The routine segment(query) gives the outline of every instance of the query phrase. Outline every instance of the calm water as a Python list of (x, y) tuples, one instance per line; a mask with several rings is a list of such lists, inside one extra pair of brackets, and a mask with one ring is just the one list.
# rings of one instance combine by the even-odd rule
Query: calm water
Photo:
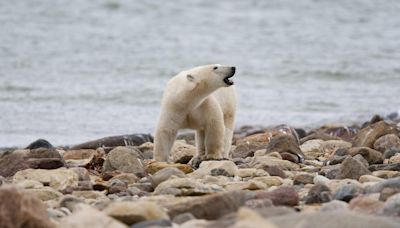
[(119, 134), (152, 132), (156, 124), (163, 87), (168, 79), (180, 70), (208, 63), (219, 63), (235, 65), (238, 70), (235, 79), (240, 101), (238, 112), (238, 125), (249, 124), (273, 125), (284, 123), (299, 127), (311, 127), (326, 123), (352, 123), (368, 119), (374, 113), (384, 114), (400, 109), (400, 1), (396, 0), (335, 0), (216, 1), (212, 0), (192, 1), (185, 0), (173, 1), (154, 0), (150, 1), (84, 0), (0, 0), (0, 146), (23, 146), (40, 137), (45, 138), (56, 145), (76, 143), (104, 136)]

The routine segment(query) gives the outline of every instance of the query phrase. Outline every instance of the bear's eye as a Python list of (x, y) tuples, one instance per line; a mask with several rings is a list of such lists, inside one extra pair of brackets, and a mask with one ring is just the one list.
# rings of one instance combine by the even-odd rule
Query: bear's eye
[(213, 69), (213, 70), (217, 70), (218, 68), (216, 65)]

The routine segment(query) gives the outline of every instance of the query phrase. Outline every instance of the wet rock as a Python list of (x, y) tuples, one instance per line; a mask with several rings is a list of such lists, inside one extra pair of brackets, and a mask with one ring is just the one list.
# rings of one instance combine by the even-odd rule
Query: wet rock
[(161, 183), (171, 178), (172, 177), (176, 177), (181, 178), (186, 177), (186, 174), (180, 170), (176, 168), (172, 167), (169, 167), (162, 169), (155, 173), (151, 178), (154, 189), (155, 188)]
[(386, 135), (379, 137), (375, 142), (373, 146), (374, 149), (379, 151), (382, 153), (383, 153), (388, 150), (393, 149), (395, 149), (400, 150), (400, 138), (395, 134), (386, 134)]
[(227, 214), (235, 212), (240, 207), (248, 200), (254, 198), (254, 193), (250, 192), (242, 191), (234, 191), (230, 192), (227, 192), (204, 196), (198, 197), (188, 200), (181, 202), (172, 202), (165, 206), (167, 210), (170, 217), (175, 217), (176, 215), (188, 212), (194, 215), (196, 218), (201, 219), (214, 220), (219, 218)]
[(89, 207), (85, 207), (81, 209), (76, 211), (72, 215), (64, 217), (60, 222), (60, 227), (66, 227), (83, 228), (91, 227), (114, 228), (128, 228), (126, 225), (108, 216), (104, 213)]
[(294, 155), (298, 157), (300, 161), (304, 160), (305, 156), (301, 150), (300, 149), (297, 139), (290, 135), (279, 135), (281, 136), (274, 137), (271, 139), (266, 148), (267, 152), (267, 153), (272, 152), (278, 152), (280, 153), (287, 152)]
[(199, 168), (189, 175), (190, 176), (196, 178), (200, 178), (206, 175), (211, 175), (211, 171), (214, 169), (221, 169), (225, 170), (228, 176), (236, 176), (238, 172), (238, 168), (232, 161), (226, 160), (223, 160), (219, 161), (204, 161), (201, 163)]
[(271, 200), (275, 206), (281, 205), (286, 206), (294, 206), (298, 205), (299, 201), (299, 197), (297, 192), (291, 187), (284, 186), (276, 189), (272, 191), (260, 191), (256, 192), (256, 198), (259, 199), (264, 199), (266, 198)]
[(400, 216), (400, 193), (398, 193), (388, 198), (386, 202), (384, 203), (383, 212), (385, 215), (396, 216)]
[(339, 200), (343, 201), (348, 202), (355, 197), (363, 193), (364, 192), (361, 186), (358, 185), (354, 183), (350, 182), (351, 183), (344, 183), (340, 186), (338, 188), (334, 194), (333, 197), (335, 200)]
[(310, 189), (306, 197), (305, 198), (305, 202), (306, 204), (323, 203), (331, 201), (332, 197), (331, 191), (326, 185), (320, 184), (316, 184)]
[(398, 223), (395, 221), (388, 218), (364, 214), (347, 212), (347, 211), (342, 212), (340, 211), (336, 211), (332, 212), (326, 212), (308, 213), (289, 214), (289, 215), (270, 218), (269, 221), (282, 228), (296, 227), (299, 223), (303, 227), (321, 227), (321, 223), (325, 228), (348, 227), (354, 227), (373, 228), (378, 227), (393, 228), (398, 227)]
[(54, 148), (54, 147), (51, 143), (44, 139), (39, 139), (35, 141), (28, 145), (25, 149), (30, 149), (45, 148), (49, 149), (50, 148)]
[(325, 212), (340, 211), (344, 211), (348, 210), (348, 204), (345, 202), (337, 200), (333, 200), (327, 203), (324, 203), (320, 209), (321, 212)]
[(100, 139), (87, 142), (77, 145), (71, 147), (70, 149), (76, 150), (77, 149), (96, 149), (100, 147), (103, 148), (112, 148), (120, 146), (139, 146), (147, 142), (153, 142), (153, 138), (151, 135), (145, 134), (131, 134), (133, 135), (128, 135), (114, 136), (102, 138)]
[(38, 199), (34, 196), (14, 186), (0, 186), (0, 226), (5, 228), (12, 227), (36, 227), (47, 228), (54, 227), (54, 224), (51, 223), (48, 217), (45, 205)]
[(69, 186), (73, 187), (78, 185), (79, 176), (73, 171), (65, 168), (60, 168), (52, 170), (38, 169), (27, 169), (19, 171), (13, 176), (13, 183), (18, 183), (24, 180), (35, 180), (40, 182), (46, 186), (49, 186), (55, 189), (61, 190)]
[(344, 178), (356, 179), (358, 180), (360, 176), (368, 174), (370, 174), (370, 171), (359, 161), (353, 158), (349, 157), (350, 158), (346, 158), (340, 166), (339, 172), (337, 173), (336, 178), (337, 179), (346, 179)]
[(125, 201), (120, 202), (114, 202), (107, 206), (104, 210), (105, 213), (110, 216), (128, 225), (131, 225), (139, 222), (151, 220), (169, 219), (169, 216), (158, 206), (154, 202), (141, 201), (133, 202)]
[(359, 212), (373, 214), (377, 214), (381, 212), (383, 208), (384, 203), (383, 202), (379, 200), (379, 195), (359, 195), (351, 200), (349, 203), (349, 209), (354, 210), (352, 211)]
[(355, 137), (353, 144), (354, 147), (368, 147), (373, 148), (375, 141), (382, 136), (389, 134), (396, 134), (398, 133), (394, 125), (389, 124), (384, 121), (379, 121), (360, 130)]
[(139, 176), (145, 176), (145, 171), (144, 164), (140, 157), (140, 152), (133, 148), (125, 147), (117, 147), (110, 151), (103, 165), (103, 172), (110, 172), (118, 170), (118, 171), (126, 173), (132, 173)]
[(273, 166), (263, 166), (262, 169), (263, 169), (271, 176), (278, 176), (282, 178), (286, 178), (286, 174), (282, 171), (282, 169), (276, 166), (272, 165)]
[(186, 164), (197, 154), (196, 147), (191, 145), (187, 144), (184, 142), (178, 140), (176, 141), (175, 142), (173, 147), (171, 150), (170, 156), (170, 160), (174, 163), (179, 163)]
[(295, 176), (293, 180), (293, 184), (295, 185), (299, 185), (312, 184), (313, 182), (314, 176), (310, 174), (299, 174)]
[(146, 171), (151, 174), (153, 174), (162, 169), (169, 167), (173, 167), (178, 169), (187, 174), (193, 172), (193, 170), (191, 166), (186, 164), (174, 164), (163, 162), (158, 162), (152, 161), (146, 165)]
[(155, 188), (154, 193), (156, 195), (167, 195), (184, 196), (197, 195), (201, 195), (223, 191), (221, 187), (214, 185), (209, 185), (201, 183), (195, 179), (187, 178), (174, 178), (168, 180), (161, 183)]
[(385, 151), (383, 155), (384, 159), (386, 159), (390, 158), (395, 155), (398, 154), (400, 154), (400, 149), (389, 149)]
[(369, 164), (373, 164), (382, 163), (383, 159), (382, 153), (373, 149), (366, 147), (353, 147), (348, 150), (348, 153), (352, 156), (354, 156), (358, 154), (362, 155), (368, 162)]

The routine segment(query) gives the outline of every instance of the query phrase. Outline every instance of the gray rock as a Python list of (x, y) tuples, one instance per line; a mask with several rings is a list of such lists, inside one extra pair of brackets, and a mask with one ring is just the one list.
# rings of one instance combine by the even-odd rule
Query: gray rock
[(135, 224), (129, 227), (132, 228), (151, 228), (168, 227), (172, 227), (172, 225), (171, 221), (164, 219), (160, 219), (162, 220), (153, 220), (140, 222)]
[(400, 216), (400, 193), (398, 193), (388, 198), (384, 205), (383, 212), (385, 215), (396, 216)]
[(320, 184), (316, 184), (310, 189), (306, 197), (305, 198), (305, 202), (306, 204), (323, 203), (331, 201), (332, 197), (331, 191), (326, 185)]
[(392, 178), (385, 180), (379, 182), (374, 185), (366, 187), (366, 192), (369, 193), (375, 193), (380, 192), (385, 188), (399, 188), (400, 190), (400, 177), (395, 177), (397, 178)]
[(400, 149), (389, 149), (385, 151), (383, 155), (384, 159), (388, 159), (393, 156), (399, 153), (400, 155)]
[(193, 216), (194, 215), (188, 212), (184, 213), (183, 213), (175, 216), (172, 221), (177, 224), (182, 224), (190, 220), (197, 219)]
[(337, 179), (346, 179), (344, 178), (357, 179), (357, 181), (359, 177), (366, 174), (370, 174), (371, 172), (365, 167), (363, 163), (353, 158), (349, 157), (350, 158), (346, 158), (340, 166), (339, 172), (337, 173), (336, 178)]
[(348, 202), (353, 198), (363, 193), (363, 189), (360, 186), (353, 183), (346, 183), (344, 184), (338, 188), (334, 194), (334, 197), (332, 197), (336, 200), (340, 200), (343, 201)]
[(181, 178), (186, 177), (186, 174), (180, 170), (174, 167), (168, 167), (158, 171), (154, 174), (151, 177), (151, 181), (153, 185), (154, 189), (155, 188), (161, 183), (169, 179), (174, 176), (177, 177)]
[(324, 203), (320, 209), (321, 212), (327, 212), (340, 211), (344, 211), (348, 210), (348, 204), (346, 202), (337, 200), (333, 200), (327, 203)]
[(393, 164), (380, 164), (370, 165), (369, 168), (370, 171), (387, 170), (396, 171), (400, 171), (400, 163), (395, 163)]
[(133, 147), (117, 147), (110, 151), (103, 165), (103, 172), (111, 172), (117, 170), (121, 172), (129, 173), (133, 173), (138, 176), (145, 176), (145, 171), (144, 164), (140, 157), (141, 156), (137, 149)]

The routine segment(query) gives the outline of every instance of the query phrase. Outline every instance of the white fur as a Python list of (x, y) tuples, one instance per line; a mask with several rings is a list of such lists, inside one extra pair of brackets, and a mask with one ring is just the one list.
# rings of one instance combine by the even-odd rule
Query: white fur
[(179, 129), (188, 128), (196, 130), (196, 142), (198, 150), (198, 156), (202, 159), (215, 159), (228, 158), (231, 146), (234, 127), (236, 104), (236, 97), (234, 85), (229, 86), (224, 82), (224, 78), (233, 74), (234, 70), (232, 67), (213, 64), (199, 67), (184, 71), (173, 77), (167, 84), (162, 100), (160, 117), (155, 134), (155, 140), (154, 157), (156, 161), (168, 161), (169, 154)]

